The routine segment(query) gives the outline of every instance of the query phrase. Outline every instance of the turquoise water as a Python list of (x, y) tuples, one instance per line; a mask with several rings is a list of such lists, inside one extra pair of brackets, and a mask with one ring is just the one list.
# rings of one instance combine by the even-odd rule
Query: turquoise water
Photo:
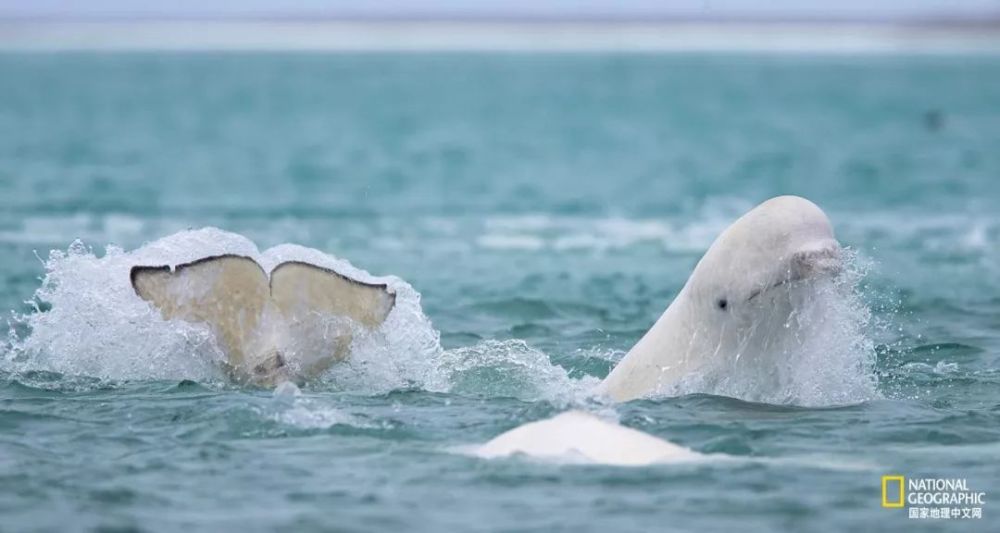
[[(966, 477), (970, 486), (988, 492), (982, 521), (919, 521), (929, 529), (997, 530), (1000, 436), (1000, 62), (994, 57), (866, 57), (586, 55), (36, 55), (0, 55), (0, 309), (11, 309), (12, 335), (0, 348), (0, 530), (380, 530), (461, 531), (642, 530), (907, 530), (916, 524), (903, 511), (879, 508), (881, 475)], [(820, 368), (844, 379), (806, 390), (759, 390), (744, 381), (739, 399), (708, 390), (611, 406), (586, 394), (662, 312), (716, 234), (752, 205), (777, 194), (805, 195), (827, 210), (841, 241), (856, 253), (853, 319), (864, 336), (833, 338), (823, 351), (853, 346), (858, 368)], [(199, 256), (219, 246), (302, 244), (347, 260), (372, 274), (399, 276), (413, 306), (392, 347), (304, 387), (300, 397), (229, 385), (204, 357), (204, 339), (139, 316), (122, 273), (144, 242), (207, 225), (233, 232), (184, 234), (170, 257)], [(570, 408), (583, 408), (704, 453), (733, 455), (735, 460), (629, 469), (473, 458), (456, 449)], [(840, 382), (877, 384), (865, 394)]]

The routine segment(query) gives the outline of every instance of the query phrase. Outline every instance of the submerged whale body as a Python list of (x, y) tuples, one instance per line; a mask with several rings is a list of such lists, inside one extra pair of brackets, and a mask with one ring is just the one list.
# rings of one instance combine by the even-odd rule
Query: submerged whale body
[[(670, 392), (679, 382), (693, 375), (706, 376), (749, 371), (765, 380), (779, 373), (773, 371), (786, 355), (794, 354), (803, 341), (797, 328), (789, 327), (799, 297), (810, 297), (816, 281), (837, 275), (841, 270), (841, 251), (829, 221), (821, 209), (808, 200), (793, 196), (781, 196), (764, 202), (738, 219), (719, 235), (697, 265), (681, 291), (657, 321), (598, 386), (598, 393), (618, 402)], [(619, 427), (595, 425), (591, 422), (562, 415), (516, 428), (481, 446), (480, 451), (515, 448), (518, 453), (535, 457), (550, 457), (553, 447), (573, 447), (565, 442), (568, 434), (581, 439), (575, 446), (584, 450), (592, 444), (583, 440), (613, 443), (619, 455), (603, 452), (607, 464), (644, 463), (643, 444), (653, 437), (637, 431), (622, 434)], [(517, 435), (516, 446), (511, 446), (512, 435)]]
[(653, 464), (692, 461), (704, 457), (699, 453), (636, 430), (603, 420), (591, 414), (580, 411), (568, 411), (547, 420), (525, 424), (500, 435), (474, 451), (475, 455), (488, 459), (523, 455), (555, 461), (602, 464), (621, 466), (640, 466)]
[(334, 363), (347, 357), (353, 336), (358, 329), (374, 329), (384, 322), (395, 304), (395, 294), (386, 285), (361, 282), (329, 269), (299, 261), (289, 261), (278, 264), (268, 273), (251, 257), (228, 254), (208, 257), (176, 266), (134, 266), (129, 275), (136, 294), (157, 308), (165, 320), (177, 319), (208, 325), (226, 358), (226, 366), (233, 378), (239, 382), (270, 386), (286, 381), (300, 381), (317, 375)]

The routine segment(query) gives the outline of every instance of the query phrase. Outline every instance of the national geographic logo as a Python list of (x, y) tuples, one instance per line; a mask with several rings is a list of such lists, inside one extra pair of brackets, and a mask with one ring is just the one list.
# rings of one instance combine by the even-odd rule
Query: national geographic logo
[(886, 508), (907, 508), (909, 519), (981, 519), (987, 493), (970, 489), (967, 478), (908, 478), (902, 475), (886, 475), (881, 477), (881, 507)]
[(887, 508), (901, 508), (905, 506), (905, 487), (904, 489), (905, 480), (904, 476), (898, 475), (888, 475), (882, 477), (882, 507)]

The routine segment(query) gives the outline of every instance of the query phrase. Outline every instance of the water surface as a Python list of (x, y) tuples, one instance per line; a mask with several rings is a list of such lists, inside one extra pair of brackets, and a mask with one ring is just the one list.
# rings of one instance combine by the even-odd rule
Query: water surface
[[(11, 530), (390, 530), (790, 530), (909, 529), (905, 512), (879, 508), (881, 475), (962, 477), (989, 494), (983, 520), (963, 525), (984, 531), (997, 527), (991, 497), (1000, 486), (1000, 253), (1000, 64), (992, 57), (838, 57), (673, 55), (9, 54), (0, 59), (0, 308), (21, 315), (0, 355), (0, 515)], [(842, 242), (854, 250), (864, 336), (857, 358), (875, 392), (846, 398), (834, 384), (799, 396), (759, 390), (755, 400), (702, 392), (612, 406), (596, 403), (585, 393), (662, 313), (715, 235), (754, 204), (777, 194), (803, 194), (826, 209)], [(403, 330), (406, 347), (303, 388), (298, 398), (229, 385), (201, 356), (205, 346), (127, 315), (121, 272), (132, 250), (168, 234), (211, 225), (245, 237), (262, 249), (288, 242), (316, 248), (372, 273), (405, 279), (416, 309)], [(701, 452), (735, 455), (736, 461), (630, 469), (479, 460), (452, 451), (571, 407), (588, 409)], [(175, 253), (197, 256), (213, 246), (202, 242)]]

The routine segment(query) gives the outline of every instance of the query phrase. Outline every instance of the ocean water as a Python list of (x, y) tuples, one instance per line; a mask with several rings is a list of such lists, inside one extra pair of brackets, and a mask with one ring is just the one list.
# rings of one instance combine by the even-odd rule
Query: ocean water
[[(963, 478), (988, 496), (981, 520), (919, 521), (927, 529), (997, 530), (1000, 517), (1000, 246), (1000, 63), (994, 56), (930, 56), (386, 54), (48, 54), (0, 55), (0, 305), (11, 328), (0, 347), (0, 529), (14, 531), (170, 531), (179, 530), (415, 531), (908, 530), (917, 523), (902, 510), (881, 508), (880, 476)], [(728, 384), (692, 386), (676, 395), (612, 405), (588, 392), (665, 309), (713, 238), (747, 208), (778, 194), (801, 194), (823, 207), (853, 259), (839, 289), (838, 319), (786, 368), (789, 378), (778, 391), (736, 374)], [(129, 291), (127, 268), (143, 261), (179, 262), (221, 251), (303, 258), (388, 279), (402, 296), (384, 338), (296, 394), (229, 385), (212, 361), (216, 351), (205, 329), (162, 321)], [(631, 468), (474, 458), (460, 449), (570, 408), (587, 410), (717, 458), (702, 463)]]

